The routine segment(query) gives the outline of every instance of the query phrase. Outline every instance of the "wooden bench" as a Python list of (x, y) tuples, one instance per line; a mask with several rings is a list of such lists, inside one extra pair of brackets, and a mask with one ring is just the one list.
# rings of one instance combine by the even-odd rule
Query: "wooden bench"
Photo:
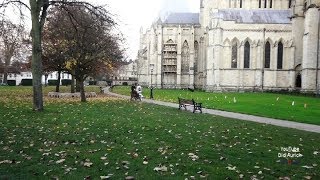
[(187, 110), (187, 106), (193, 106), (193, 112), (194, 114), (196, 110), (197, 112), (197, 110), (201, 112), (199, 113), (202, 113), (202, 103), (195, 102), (194, 99), (188, 100), (190, 99), (185, 99), (178, 97), (179, 105), (179, 111), (181, 108), (182, 107), (186, 108), (184, 109)]

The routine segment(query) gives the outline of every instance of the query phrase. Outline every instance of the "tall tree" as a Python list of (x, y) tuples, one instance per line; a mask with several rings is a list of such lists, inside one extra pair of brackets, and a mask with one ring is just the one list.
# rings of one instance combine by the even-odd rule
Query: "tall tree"
[[(7, 83), (7, 78), (9, 71), (9, 67), (11, 64), (13, 58), (15, 55), (18, 59), (19, 51), (23, 49), (21, 48), (26, 48), (27, 44), (26, 46), (27, 41), (25, 37), (25, 33), (24, 28), (22, 25), (13, 23), (9, 20), (2, 19), (0, 23), (0, 53), (2, 54), (3, 60), (3, 72), (4, 76), (3, 79), (3, 83)], [(25, 47), (23, 46), (26, 45)]]
[(57, 56), (62, 53), (65, 57), (67, 61), (65, 61), (70, 74), (74, 76), (79, 84), (81, 96), (81, 101), (85, 102), (86, 101), (84, 89), (84, 81), (89, 76), (95, 76), (108, 67), (107, 65), (117, 62), (122, 59), (122, 51), (119, 45), (120, 38), (116, 35), (112, 34), (111, 31), (114, 26), (114, 24), (104, 20), (87, 11), (82, 7), (63, 7), (59, 8), (55, 8), (53, 12), (49, 13), (49, 20), (45, 28), (51, 36), (48, 40), (55, 41), (48, 44), (59, 44), (55, 52), (57, 52)]
[(21, 7), (28, 9), (31, 13), (32, 28), (31, 32), (32, 42), (32, 63), (33, 85), (33, 109), (36, 111), (41, 111), (44, 109), (43, 104), (43, 97), (41, 80), (42, 74), (42, 37), (43, 27), (45, 23), (47, 16), (47, 12), (50, 6), (72, 6), (83, 7), (89, 12), (109, 22), (113, 22), (113, 21), (108, 12), (104, 7), (100, 6), (95, 6), (89, 3), (81, 1), (73, 0), (29, 0), (29, 3), (27, 3), (23, 0), (3, 0), (0, 4), (0, 8), (5, 8), (11, 5)]

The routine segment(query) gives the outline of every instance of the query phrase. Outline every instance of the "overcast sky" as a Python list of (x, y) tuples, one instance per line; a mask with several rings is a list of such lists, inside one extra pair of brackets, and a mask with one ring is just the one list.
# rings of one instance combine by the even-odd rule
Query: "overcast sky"
[[(129, 59), (136, 59), (139, 46), (140, 29), (142, 26), (145, 30), (151, 26), (152, 22), (154, 22), (159, 16), (163, 16), (171, 12), (199, 12), (199, 4), (200, 0), (85, 0), (91, 3), (102, 5), (107, 5), (107, 9), (113, 14), (116, 14), (115, 19), (119, 22), (121, 31), (124, 35), (127, 40), (126, 46), (128, 49), (126, 53)], [(19, 19), (19, 10), (10, 8), (6, 10), (6, 14), (12, 19)], [(27, 17), (25, 20), (28, 26), (30, 26), (31, 22), (30, 18)], [(29, 4), (28, 0), (21, 0), (27, 4)], [(28, 15), (31, 12), (27, 12)]]
[(109, 0), (105, 2), (108, 3), (110, 10), (114, 13), (118, 15), (117, 17), (120, 21), (120, 28), (123, 34), (126, 36), (128, 49), (127, 54), (131, 60), (136, 58), (139, 46), (140, 28), (142, 27), (145, 29), (151, 26), (152, 22), (156, 20), (159, 15), (164, 15), (169, 12), (199, 12), (199, 0)]

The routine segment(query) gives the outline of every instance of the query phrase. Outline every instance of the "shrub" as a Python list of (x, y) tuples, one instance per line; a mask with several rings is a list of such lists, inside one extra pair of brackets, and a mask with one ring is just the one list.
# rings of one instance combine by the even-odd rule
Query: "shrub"
[(66, 86), (71, 85), (72, 80), (68, 79), (62, 79), (61, 82), (63, 86)]
[(96, 85), (97, 83), (97, 81), (89, 81), (89, 85)]
[(51, 86), (56, 86), (58, 82), (58, 80), (48, 80), (48, 85)]
[(7, 80), (7, 84), (10, 86), (16, 86), (16, 80)]
[(32, 86), (32, 79), (22, 79), (21, 81), (21, 85), (24, 86)]
[(123, 82), (122, 85), (124, 86), (128, 86), (128, 83), (127, 82)]

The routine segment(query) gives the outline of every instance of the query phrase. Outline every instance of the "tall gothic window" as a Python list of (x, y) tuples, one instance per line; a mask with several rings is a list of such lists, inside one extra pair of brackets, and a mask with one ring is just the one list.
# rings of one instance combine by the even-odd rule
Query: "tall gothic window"
[(240, 0), (240, 8), (242, 8), (242, 0)]
[(189, 72), (189, 66), (190, 60), (189, 62), (190, 57), (189, 48), (187, 41), (184, 41), (182, 48), (181, 57), (182, 55), (181, 71), (182, 74), (188, 74)]
[(259, 0), (259, 8), (261, 8), (261, 0)]
[(237, 68), (237, 53), (238, 55), (237, 50), (237, 42), (235, 42), (232, 44), (232, 48), (231, 63), (231, 68)]
[(270, 54), (271, 46), (269, 42), (268, 41), (265, 45), (265, 56), (264, 54), (265, 58), (265, 61), (264, 68), (270, 68)]
[(195, 41), (194, 44), (195, 55), (194, 60), (195, 64), (194, 62), (194, 71), (197, 72), (197, 68), (199, 53), (199, 45), (197, 41)]
[(278, 49), (277, 64), (277, 69), (282, 69), (283, 67), (283, 46), (282, 42), (279, 42), (278, 45)]
[(271, 9), (273, 5), (273, 1), (271, 0), (270, 0), (270, 7)]
[(264, 8), (267, 8), (267, 0), (264, 0)]
[(245, 43), (244, 50), (244, 68), (249, 68), (250, 66), (250, 45), (248, 41)]
[(288, 8), (291, 8), (292, 4), (292, 0), (289, 0)]

